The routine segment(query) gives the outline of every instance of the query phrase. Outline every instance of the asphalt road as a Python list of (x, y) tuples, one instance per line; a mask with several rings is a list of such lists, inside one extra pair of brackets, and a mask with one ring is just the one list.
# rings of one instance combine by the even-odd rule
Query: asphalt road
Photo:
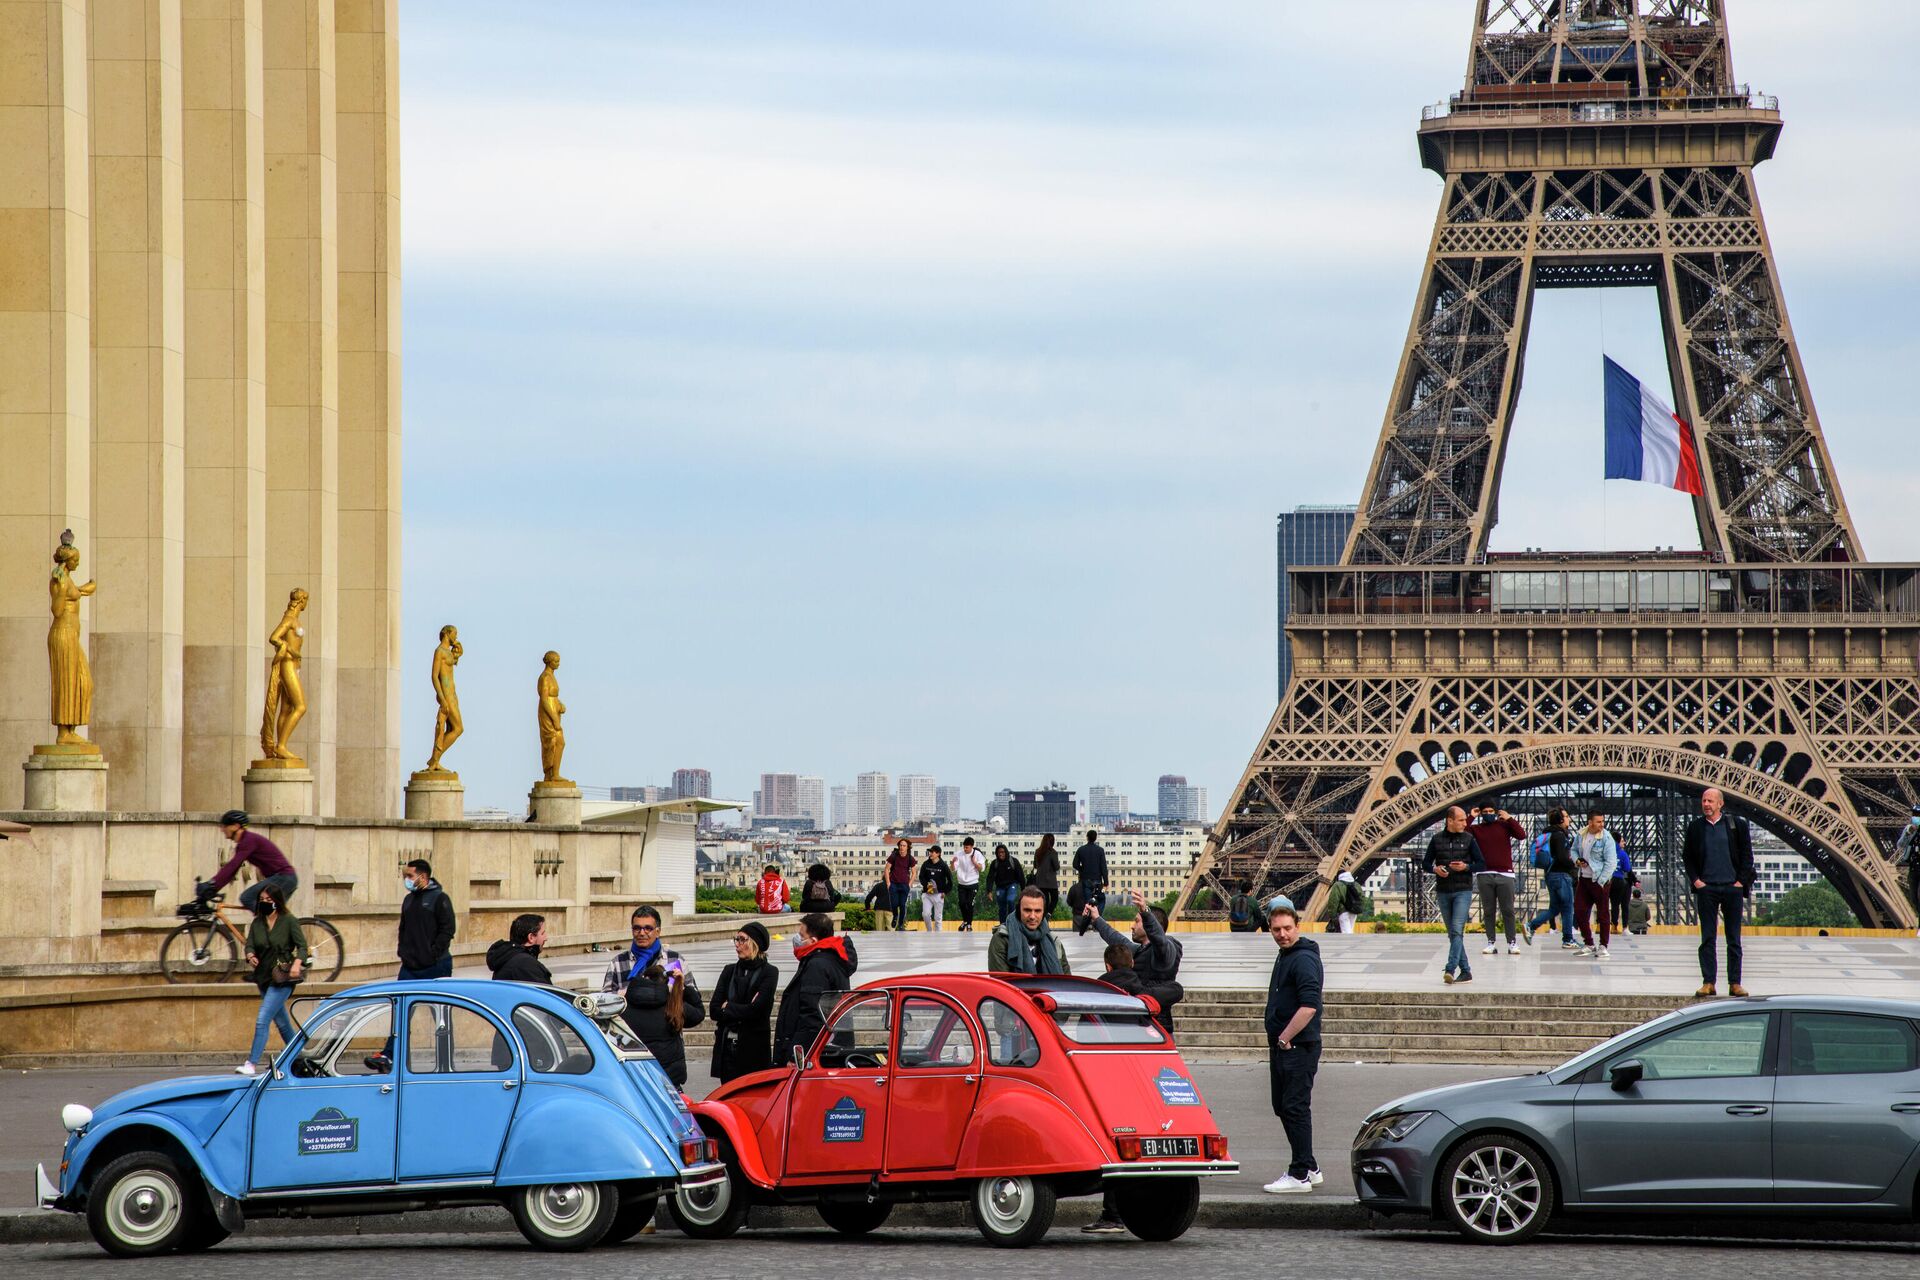
[[(57, 1119), (61, 1106), (71, 1101), (93, 1106), (122, 1090), (165, 1077), (203, 1073), (205, 1069), (129, 1068), (11, 1072), (0, 1075), (0, 1208), (25, 1208), (34, 1204), (32, 1172), (37, 1160), (56, 1166), (64, 1136)], [(1352, 1196), (1353, 1192), (1346, 1156), (1352, 1139), (1368, 1110), (1411, 1091), (1514, 1073), (1488, 1067), (1323, 1063), (1315, 1088), (1315, 1150), (1326, 1176), (1324, 1195)], [(1227, 1133), (1230, 1150), (1243, 1167), (1239, 1176), (1205, 1179), (1203, 1192), (1210, 1196), (1258, 1196), (1262, 1185), (1285, 1171), (1289, 1148), (1270, 1104), (1267, 1068), (1264, 1063), (1193, 1065), (1202, 1094)], [(714, 1084), (701, 1061), (688, 1085), (691, 1096), (702, 1097)]]
[[(1506, 1249), (1473, 1246), (1441, 1233), (1200, 1230), (1167, 1245), (1148, 1245), (1126, 1237), (1087, 1237), (1061, 1229), (1030, 1250), (994, 1250), (969, 1229), (881, 1231), (864, 1240), (848, 1241), (825, 1231), (750, 1232), (725, 1243), (701, 1243), (667, 1232), (582, 1255), (534, 1254), (516, 1235), (308, 1238), (231, 1241), (206, 1254), (148, 1259), (137, 1264), (142, 1280), (251, 1280), (263, 1274), (297, 1274), (303, 1280), (364, 1280), (369, 1276), (404, 1276), (408, 1280), (454, 1280), (562, 1273), (570, 1280), (629, 1280), (636, 1274), (791, 1280), (843, 1280), (849, 1274), (933, 1275), (941, 1273), (1025, 1279), (1109, 1275), (1122, 1268), (1142, 1274), (1299, 1274), (1319, 1280), (1383, 1276), (1478, 1280), (1494, 1276), (1553, 1276), (1557, 1280), (1617, 1280), (1618, 1276), (1805, 1280), (1810, 1275), (1846, 1274), (1848, 1280), (1911, 1279), (1920, 1263), (1920, 1244), (1798, 1245), (1729, 1240), (1571, 1239)], [(128, 1264), (110, 1260), (90, 1244), (0, 1247), (0, 1273), (53, 1277), (128, 1276)]]

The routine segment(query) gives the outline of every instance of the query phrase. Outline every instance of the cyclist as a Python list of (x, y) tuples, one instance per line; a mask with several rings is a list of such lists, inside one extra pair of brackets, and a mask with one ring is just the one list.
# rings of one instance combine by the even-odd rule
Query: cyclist
[(234, 878), (243, 864), (252, 864), (260, 878), (240, 894), (239, 905), (251, 911), (257, 911), (257, 901), (262, 891), (271, 887), (274, 899), (283, 906), (298, 886), (298, 878), (293, 865), (279, 848), (263, 836), (248, 829), (249, 815), (235, 808), (224, 813), (219, 820), (222, 832), (235, 846), (233, 855), (212, 879), (197, 885), (196, 896), (203, 901), (212, 897)]

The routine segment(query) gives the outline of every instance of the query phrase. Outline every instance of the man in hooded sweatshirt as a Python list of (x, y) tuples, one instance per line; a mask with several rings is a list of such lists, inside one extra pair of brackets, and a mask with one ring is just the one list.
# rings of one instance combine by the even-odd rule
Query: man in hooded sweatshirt
[(1335, 893), (1339, 894), (1335, 919), (1337, 931), (1344, 934), (1354, 934), (1359, 909), (1363, 903), (1363, 895), (1352, 872), (1344, 869), (1337, 875)]
[(993, 931), (990, 939), (987, 972), (1061, 975), (1070, 975), (1070, 970), (1064, 951), (1051, 933), (1047, 920), (1047, 892), (1037, 885), (1026, 887), (1019, 897), (1015, 911)]
[(457, 930), (452, 901), (433, 877), (430, 863), (423, 859), (414, 859), (405, 865), (403, 876), (407, 892), (402, 901), (398, 925), (397, 953), (400, 963), (397, 976), (400, 980), (449, 978), (453, 972), (450, 946)]
[(1101, 916), (1098, 906), (1089, 902), (1083, 910), (1090, 925), (1108, 944), (1126, 947), (1132, 954), (1132, 968), (1146, 988), (1154, 994), (1161, 1007), (1156, 1019), (1170, 1035), (1173, 1031), (1173, 1005), (1185, 995), (1177, 977), (1183, 954), (1182, 944), (1167, 934), (1165, 919), (1159, 908), (1148, 905), (1144, 892), (1133, 890), (1132, 899), (1136, 912), (1129, 935), (1123, 935)]
[(796, 964), (794, 975), (781, 996), (775, 1027), (773, 1058), (775, 1065), (790, 1064), (795, 1046), (810, 1050), (824, 1025), (826, 1014), (821, 1002), (828, 993), (850, 990), (850, 978), (857, 968), (857, 955), (850, 936), (835, 934), (832, 919), (818, 913), (802, 916), (792, 942)]
[(512, 921), (508, 939), (496, 940), (488, 949), (486, 961), (494, 979), (552, 985), (551, 972), (536, 958), (548, 939), (543, 916), (523, 913)]
[(1270, 979), (1264, 1018), (1270, 1061), (1271, 1100), (1275, 1114), (1280, 1117), (1292, 1151), (1288, 1171), (1262, 1189), (1273, 1194), (1306, 1193), (1324, 1181), (1312, 1148), (1311, 1094), (1320, 1059), (1324, 971), (1317, 944), (1300, 933), (1298, 917), (1292, 907), (1274, 907), (1269, 914), (1269, 931), (1279, 949)]

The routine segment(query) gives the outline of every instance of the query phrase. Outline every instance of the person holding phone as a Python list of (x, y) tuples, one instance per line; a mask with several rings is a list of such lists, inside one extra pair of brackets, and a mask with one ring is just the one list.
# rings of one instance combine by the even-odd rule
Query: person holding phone
[(1448, 937), (1448, 952), (1442, 980), (1449, 985), (1473, 981), (1463, 937), (1472, 903), (1475, 875), (1485, 870), (1485, 862), (1478, 843), (1467, 831), (1468, 814), (1461, 806), (1451, 806), (1446, 812), (1443, 829), (1432, 837), (1422, 861), (1423, 868), (1434, 876), (1436, 895)]
[(631, 947), (615, 956), (603, 974), (601, 991), (623, 993), (627, 999), (622, 1018), (653, 1055), (676, 1087), (684, 1087), (688, 1076), (683, 1031), (704, 1022), (706, 1014), (701, 994), (678, 953), (665, 949), (660, 935), (661, 917), (654, 907), (642, 904), (631, 915)]

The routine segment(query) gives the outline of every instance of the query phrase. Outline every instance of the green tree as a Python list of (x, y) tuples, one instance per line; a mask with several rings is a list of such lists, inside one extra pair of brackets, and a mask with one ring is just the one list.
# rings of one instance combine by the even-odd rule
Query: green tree
[(1794, 888), (1761, 913), (1758, 923), (1771, 926), (1845, 928), (1859, 927), (1859, 923), (1837, 891), (1824, 879)]

